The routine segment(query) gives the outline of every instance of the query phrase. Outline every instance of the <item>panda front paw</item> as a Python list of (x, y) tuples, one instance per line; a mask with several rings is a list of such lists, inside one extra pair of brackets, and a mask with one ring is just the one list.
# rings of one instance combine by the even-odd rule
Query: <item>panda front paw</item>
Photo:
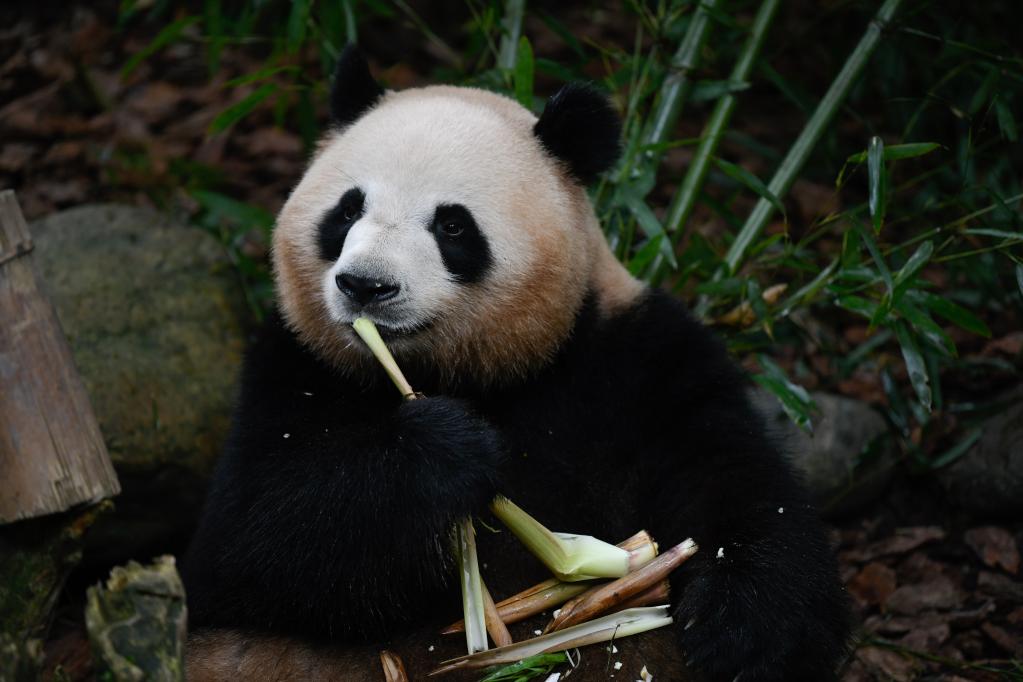
[(395, 428), (402, 452), (403, 464), (410, 473), (406, 477), (409, 495), (436, 510), (442, 507), (448, 520), (481, 512), (498, 491), (504, 454), (502, 441), (496, 430), (464, 401), (443, 396), (436, 396), (407, 401), (399, 407)]
[(847, 650), (849, 619), (845, 598), (828, 561), (800, 566), (794, 561), (769, 566), (766, 562), (731, 560), (728, 548), (721, 548), (713, 558), (704, 558), (682, 594), (676, 617), (681, 648), (689, 666), (714, 682), (772, 682), (823, 681), (834, 679), (837, 666)]

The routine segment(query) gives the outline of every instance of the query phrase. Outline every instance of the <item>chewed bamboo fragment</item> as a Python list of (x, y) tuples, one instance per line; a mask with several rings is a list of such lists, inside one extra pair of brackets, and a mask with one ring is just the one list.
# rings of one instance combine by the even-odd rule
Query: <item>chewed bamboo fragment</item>
[(553, 632), (587, 621), (604, 613), (621, 603), (650, 588), (667, 577), (672, 571), (697, 552), (698, 547), (692, 539), (688, 539), (669, 550), (638, 570), (619, 579), (600, 586), (588, 592), (569, 607), (565, 607), (548, 627), (548, 631)]
[(443, 662), (441, 666), (429, 673), (430, 677), (460, 670), (477, 669), (494, 665), (512, 663), (537, 654), (562, 651), (595, 643), (619, 639), (671, 624), (672, 619), (665, 604), (660, 606), (630, 609), (556, 632), (515, 643), (511, 645), (453, 659)]
[[(606, 612), (594, 615), (606, 615), (632, 608), (648, 606), (665, 603), (670, 599), (670, 584), (668, 580), (664, 579), (641, 592), (619, 603), (609, 603)], [(546, 633), (558, 630), (563, 628), (557, 626), (558, 620), (562, 612), (570, 612), (575, 609), (578, 603), (600, 587), (600, 585), (591, 588), (574, 599), (567, 602), (565, 606), (555, 612), (552, 621), (546, 625), (542, 632)]]
[(380, 658), (383, 669), (385, 682), (410, 682), (401, 658), (396, 654), (387, 650), (380, 651)]
[(481, 581), (484, 610), (485, 623), (486, 629), (496, 647), (508, 646), (514, 642), (509, 632), (505, 623), (499, 613), (490, 593), (485, 584)]
[[(503, 623), (507, 625), (517, 623), (541, 612), (555, 608), (591, 588), (589, 583), (564, 583), (555, 580), (553, 584), (546, 589), (534, 592), (523, 598), (514, 597), (496, 604), (497, 613)], [(440, 634), (450, 634), (464, 631), (464, 621), (461, 620), (446, 627)]]
[[(580, 582), (567, 583), (551, 577), (495, 604), (502, 621), (506, 624), (517, 623), (539, 613), (552, 609), (582, 594), (593, 587), (594, 583)], [(657, 552), (657, 545), (645, 530), (641, 530), (616, 546), (630, 552), (630, 563), (643, 565), (653, 559)], [(464, 621), (459, 621), (442, 630), (442, 634), (449, 634), (464, 631)], [(648, 605), (657, 602), (649, 601), (644, 604), (633, 605)]]

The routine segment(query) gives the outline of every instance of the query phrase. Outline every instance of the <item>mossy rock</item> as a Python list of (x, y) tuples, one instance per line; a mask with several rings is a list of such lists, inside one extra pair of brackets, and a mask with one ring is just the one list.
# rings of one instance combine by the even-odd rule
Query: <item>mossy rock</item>
[(89, 536), (89, 546), (101, 548), (102, 563), (112, 563), (166, 548), (167, 541), (181, 541), (196, 517), (206, 481), (226, 434), (234, 389), (250, 318), (238, 277), (221, 245), (210, 235), (148, 209), (114, 205), (87, 205), (52, 215), (33, 224), (34, 258), (73, 352), (124, 491), (116, 500), (117, 511), (98, 525)]

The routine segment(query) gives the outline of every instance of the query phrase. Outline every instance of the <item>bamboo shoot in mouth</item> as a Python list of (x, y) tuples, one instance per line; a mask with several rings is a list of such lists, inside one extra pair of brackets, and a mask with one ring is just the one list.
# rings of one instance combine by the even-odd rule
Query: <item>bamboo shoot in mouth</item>
[[(470, 654), (487, 650), (487, 637), (484, 588), (480, 574), (475, 539), (475, 533), (471, 519), (464, 519), (457, 524), (455, 531), (455, 544), (459, 567), (467, 648)], [(353, 322), (353, 328), (366, 344), (383, 367), (405, 400), (414, 400), (417, 396), (397, 364), (372, 321), (361, 317)]]

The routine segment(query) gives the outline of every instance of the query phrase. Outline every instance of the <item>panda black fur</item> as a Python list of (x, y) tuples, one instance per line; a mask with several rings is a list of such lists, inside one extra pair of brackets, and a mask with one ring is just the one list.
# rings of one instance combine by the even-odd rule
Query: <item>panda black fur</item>
[[(633, 281), (609, 252), (582, 185), (615, 161), (620, 126), (606, 100), (587, 87), (570, 86), (551, 99), (539, 120), (510, 100), (482, 91), (442, 86), (384, 94), (357, 53), (348, 49), (340, 60), (331, 101), (336, 125), (278, 218), (273, 253), (280, 306), (248, 353), (232, 432), (212, 484), (203, 518), (183, 566), (193, 630), (189, 670), (193, 678), (286, 678), (284, 650), (308, 678), (374, 679), (379, 673), (374, 651), (396, 645), (417, 677), (442, 658), (422, 656), (438, 627), (458, 617), (459, 605), (448, 539), (453, 522), (472, 514), (487, 519), (487, 502), (500, 491), (552, 528), (620, 540), (645, 527), (665, 548), (693, 536), (703, 549), (672, 578), (673, 632), (636, 638), (635, 657), (661, 679), (684, 679), (686, 665), (712, 680), (827, 680), (845, 651), (849, 627), (846, 603), (823, 527), (803, 490), (746, 398), (746, 382), (717, 341), (674, 298)], [(509, 534), (478, 529), (485, 580), (499, 599), (544, 574)], [(377, 321), (414, 387), (430, 397), (404, 403), (348, 325), (360, 313)], [(603, 657), (589, 668), (595, 679), (605, 676)]]

